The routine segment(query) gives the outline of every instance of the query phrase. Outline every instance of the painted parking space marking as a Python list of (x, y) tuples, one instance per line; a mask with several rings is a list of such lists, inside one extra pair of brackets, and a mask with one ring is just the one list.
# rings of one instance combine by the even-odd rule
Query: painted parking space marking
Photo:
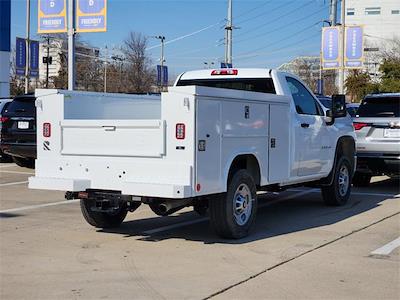
[(370, 254), (373, 255), (383, 256), (387, 256), (394, 250), (399, 247), (400, 247), (400, 237), (398, 237), (398, 238), (377, 249), (371, 252)]
[(80, 201), (81, 200), (77, 199), (75, 200), (69, 200), (57, 202), (43, 204), (27, 206), (22, 207), (18, 208), (8, 209), (4, 210), (0, 210), (0, 213), (9, 213), (27, 210), (32, 210), (41, 208), (67, 204), (76, 203)]
[(0, 165), (0, 168), (6, 168), (15, 167), (18, 165), (14, 164), (8, 164), (6, 165)]
[(35, 173), (31, 172), (14, 171), (7, 170), (0, 170), (0, 173), (4, 173), (17, 174), (24, 174), (31, 175), (35, 175)]
[(24, 184), (28, 183), (28, 181), (22, 181), (20, 182), (16, 182), (6, 183), (0, 184), (0, 187), (9, 186)]

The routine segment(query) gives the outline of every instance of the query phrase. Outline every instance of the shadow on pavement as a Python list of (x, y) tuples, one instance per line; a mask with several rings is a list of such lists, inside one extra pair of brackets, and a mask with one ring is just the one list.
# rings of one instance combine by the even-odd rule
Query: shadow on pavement
[[(143, 241), (157, 242), (167, 239), (182, 239), (202, 242), (206, 244), (220, 243), (231, 244), (242, 244), (277, 236), (332, 224), (339, 222), (375, 208), (383, 201), (390, 201), (387, 196), (352, 195), (348, 204), (342, 207), (326, 207), (322, 201), (320, 193), (312, 193), (294, 199), (272, 203), (264, 207), (259, 208), (255, 227), (248, 237), (238, 240), (230, 240), (218, 238), (208, 224), (207, 220), (194, 224), (146, 235), (145, 231), (151, 229), (156, 229), (163, 226), (180, 223), (187, 221), (193, 221), (200, 218), (196, 213), (191, 212), (187, 212), (167, 217), (158, 217), (124, 222), (121, 227), (112, 230), (108, 229), (100, 230), (102, 232), (120, 234), (130, 237), (137, 237)], [(385, 182), (372, 183), (368, 190), (375, 189), (371, 192), (378, 192), (375, 187), (379, 188), (379, 193), (388, 193), (382, 190), (382, 186), (393, 185), (392, 180), (385, 180)], [(263, 201), (263, 197), (259, 197), (259, 204), (269, 203)], [(357, 192), (368, 193), (362, 189), (357, 189)], [(160, 221), (165, 224), (154, 225)], [(168, 224), (161, 221), (165, 220)]]

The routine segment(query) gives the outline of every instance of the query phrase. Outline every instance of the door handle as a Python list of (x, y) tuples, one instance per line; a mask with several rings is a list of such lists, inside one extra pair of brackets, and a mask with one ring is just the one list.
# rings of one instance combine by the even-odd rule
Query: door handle
[(302, 123), (301, 126), (303, 128), (309, 128), (309, 124), (307, 123)]

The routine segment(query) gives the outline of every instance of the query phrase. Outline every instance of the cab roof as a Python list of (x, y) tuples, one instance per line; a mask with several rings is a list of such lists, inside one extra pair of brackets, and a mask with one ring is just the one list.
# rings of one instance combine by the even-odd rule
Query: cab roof
[[(205, 79), (217, 79), (231, 78), (229, 79), (236, 78), (270, 78), (272, 69), (254, 68), (233, 68), (231, 69), (207, 69), (191, 71), (186, 72), (182, 74), (177, 78), (180, 80)], [(213, 71), (232, 71), (237, 70), (237, 74), (225, 75), (212, 75)]]

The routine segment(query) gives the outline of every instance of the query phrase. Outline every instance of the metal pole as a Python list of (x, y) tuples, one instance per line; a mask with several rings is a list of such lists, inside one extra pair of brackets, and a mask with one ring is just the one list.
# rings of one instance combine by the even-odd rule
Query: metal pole
[(228, 13), (227, 24), (225, 28), (226, 30), (226, 52), (225, 63), (230, 64), (232, 64), (232, 32), (233, 28), (232, 23), (232, 0), (228, 0)]
[(108, 49), (106, 45), (105, 49), (106, 47), (106, 52), (105, 67), (104, 82), (104, 93), (108, 92), (107, 91), (107, 72), (108, 56)]
[(50, 37), (48, 34), (47, 39), (47, 55), (46, 72), (46, 88), (48, 88), (49, 82), (49, 65), (50, 49), (49, 51), (50, 47)]
[(344, 85), (345, 73), (344, 61), (345, 51), (345, 0), (342, 0), (341, 7), (341, 43), (340, 47), (341, 51), (340, 50), (341, 56), (341, 64), (339, 72), (339, 93), (344, 95), (345, 91)]
[(331, 26), (335, 26), (337, 22), (337, 0), (331, 0), (330, 11), (330, 19), (329, 17), (330, 24)]
[(74, 90), (75, 86), (75, 28), (74, 24), (75, 20), (75, 9), (74, 4), (75, 0), (69, 0), (68, 3), (69, 16), (68, 17), (68, 90)]
[(26, 63), (25, 72), (25, 93), (28, 93), (29, 91), (29, 77), (30, 67), (29, 69), (30, 63), (30, 0), (27, 0), (26, 10), (27, 8), (26, 15), (26, 60), (25, 65)]

